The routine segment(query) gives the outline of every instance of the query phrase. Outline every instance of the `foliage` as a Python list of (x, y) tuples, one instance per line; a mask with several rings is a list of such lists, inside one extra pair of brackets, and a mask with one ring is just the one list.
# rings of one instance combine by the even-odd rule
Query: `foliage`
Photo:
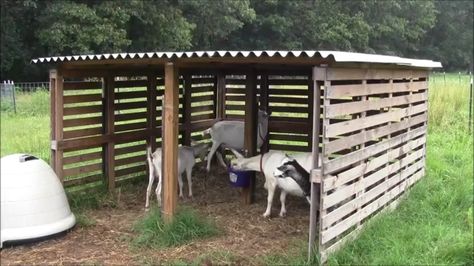
[(396, 0), (388, 1), (375, 0), (365, 1), (310, 0), (297, 1), (277, 0), (166, 0), (144, 1), (139, 0), (123, 1), (70, 0), (52, 1), (28, 0), (3, 0), (1, 7), (1, 79), (34, 80), (45, 79), (47, 75), (46, 67), (28, 64), (32, 58), (51, 55), (67, 55), (85, 53), (109, 53), (123, 51), (139, 52), (163, 50), (246, 49), (284, 49), (341, 50), (398, 55), (412, 57), (423, 57), (439, 60), (449, 69), (467, 69), (473, 58), (473, 1), (449, 1), (437, 0), (415, 1)]
[(163, 222), (159, 208), (153, 208), (145, 217), (136, 224), (134, 228), (138, 235), (133, 241), (133, 245), (136, 247), (160, 248), (180, 245), (199, 238), (209, 237), (216, 235), (218, 231), (214, 224), (197, 214), (194, 210), (187, 208), (183, 208), (179, 209), (171, 224), (167, 224)]

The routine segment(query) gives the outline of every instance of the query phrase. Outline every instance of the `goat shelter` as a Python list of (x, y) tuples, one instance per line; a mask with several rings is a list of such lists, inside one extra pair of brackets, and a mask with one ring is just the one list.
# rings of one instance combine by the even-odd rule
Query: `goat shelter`
[[(32, 63), (49, 63), (54, 66), (50, 73), (52, 141), (52, 166), (65, 187), (105, 182), (111, 191), (123, 182), (146, 175), (145, 154), (147, 143), (154, 148), (162, 143), (165, 155), (163, 165), (163, 214), (166, 219), (172, 219), (177, 203), (177, 151), (179, 143), (189, 146), (191, 139), (206, 141), (200, 132), (220, 120), (237, 119), (245, 121), (245, 147), (247, 156), (257, 155), (257, 108), (271, 112), (267, 139), (260, 152), (271, 149), (312, 153), (314, 167), (311, 173), (312, 186), (309, 231), (309, 252), (317, 247), (322, 262), (343, 243), (357, 234), (368, 219), (380, 211), (396, 204), (399, 197), (425, 173), (425, 156), (428, 104), (428, 80), (431, 69), (442, 67), (438, 62), (379, 55), (329, 51), (199, 51), (103, 54), (49, 57), (34, 59)], [(251, 203), (255, 183), (251, 181), (251, 186), (242, 193), (244, 203)]]

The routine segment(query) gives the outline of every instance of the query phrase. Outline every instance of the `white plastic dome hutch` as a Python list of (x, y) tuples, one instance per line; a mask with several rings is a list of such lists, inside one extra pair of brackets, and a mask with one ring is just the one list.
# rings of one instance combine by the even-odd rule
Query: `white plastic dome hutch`
[(1, 248), (5, 242), (22, 242), (35, 240), (60, 233), (69, 229), (75, 225), (75, 218), (70, 209), (64, 189), (62, 185), (54, 172), (47, 163), (33, 156), (24, 154), (16, 154), (3, 157), (0, 162), (1, 172)]

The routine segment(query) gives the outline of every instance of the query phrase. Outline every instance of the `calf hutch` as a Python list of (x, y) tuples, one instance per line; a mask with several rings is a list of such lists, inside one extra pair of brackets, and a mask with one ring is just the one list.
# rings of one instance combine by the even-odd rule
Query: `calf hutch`
[[(50, 74), (51, 102), (51, 136), (52, 166), (65, 187), (105, 182), (110, 190), (128, 180), (146, 175), (146, 144), (154, 148), (164, 143), (163, 174), (163, 214), (169, 221), (174, 214), (177, 202), (177, 150), (179, 144), (190, 145), (191, 138), (205, 141), (201, 132), (220, 120), (237, 119), (245, 121), (245, 150), (247, 156), (257, 155), (256, 141), (258, 107), (271, 113), (266, 143), (262, 146), (261, 153), (269, 149), (312, 152), (313, 161), (309, 234), (309, 250), (317, 249), (323, 261), (348, 239), (353, 238), (368, 219), (381, 210), (395, 205), (399, 197), (425, 173), (425, 159), (428, 105), (428, 78), (431, 69), (441, 67), (440, 63), (427, 60), (418, 60), (389, 56), (329, 51), (202, 51), (104, 54), (50, 57), (34, 59), (32, 63), (49, 63), (55, 65)], [(254, 182), (242, 193), (245, 204), (252, 201)]]

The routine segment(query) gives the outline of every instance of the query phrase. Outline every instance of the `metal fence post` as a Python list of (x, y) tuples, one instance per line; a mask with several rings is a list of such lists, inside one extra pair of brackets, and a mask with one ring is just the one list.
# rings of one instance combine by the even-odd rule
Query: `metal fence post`
[(15, 86), (13, 81), (11, 81), (12, 96), (13, 100), (14, 112), (16, 115), (16, 101), (15, 96), (16, 98), (15, 93)]

